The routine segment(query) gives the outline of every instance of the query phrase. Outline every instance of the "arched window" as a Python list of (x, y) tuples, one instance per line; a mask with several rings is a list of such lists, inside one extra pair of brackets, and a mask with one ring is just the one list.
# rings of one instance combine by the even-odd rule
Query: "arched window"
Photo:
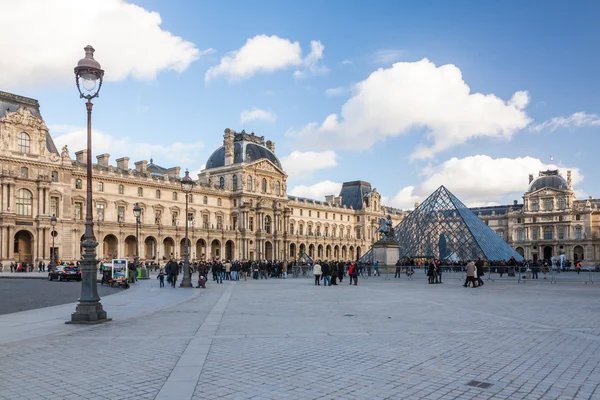
[(17, 215), (30, 216), (32, 215), (32, 211), (33, 195), (29, 190), (25, 189), (19, 189), (16, 194), (16, 211)]
[(222, 201), (221, 198), (218, 198), (217, 201), (217, 205), (220, 207), (222, 205)]
[(249, 176), (247, 178), (247, 189), (248, 191), (252, 191), (252, 178), (253, 177)]
[(102, 192), (104, 191), (104, 187), (103, 182), (98, 182), (97, 184), (98, 192)]
[(173, 192), (172, 197), (173, 201), (177, 201), (178, 200), (178, 196), (177, 192)]
[(82, 180), (78, 178), (77, 180), (76, 178), (75, 184), (75, 188), (78, 189), (82, 189)]
[(203, 204), (206, 205), (207, 205), (208, 201), (208, 200), (207, 196), (204, 196), (203, 199)]
[(224, 177), (220, 177), (219, 180), (219, 188), (222, 189), (224, 188), (225, 182)]
[(138, 196), (141, 197), (143, 196), (143, 189), (142, 187), (138, 187)]
[(23, 132), (20, 132), (18, 136), (18, 152), (23, 153), (29, 154), (30, 152), (30, 137), (27, 133)]
[(553, 238), (553, 228), (549, 226), (543, 228), (543, 239), (546, 240), (552, 240)]
[(237, 175), (233, 175), (232, 182), (233, 191), (236, 191), (238, 188), (238, 180)]
[(267, 182), (266, 178), (262, 178), (262, 183), (261, 187), (262, 193), (266, 193), (267, 191)]
[(268, 214), (266, 217), (265, 215), (264, 224), (266, 233), (270, 234), (271, 232), (271, 218)]
[(278, 181), (277, 180), (276, 187), (276, 195), (280, 196), (281, 194), (281, 183)]
[(120, 184), (118, 187), (118, 194), (122, 195), (123, 193), (124, 195), (124, 185)]
[(566, 207), (566, 201), (564, 197), (562, 197), (558, 199), (558, 207), (560, 210), (564, 210)]
[(155, 195), (156, 199), (160, 199), (161, 197), (161, 191), (157, 189), (155, 193)]
[(56, 171), (52, 171), (51, 176), (52, 182), (58, 182), (58, 172)]

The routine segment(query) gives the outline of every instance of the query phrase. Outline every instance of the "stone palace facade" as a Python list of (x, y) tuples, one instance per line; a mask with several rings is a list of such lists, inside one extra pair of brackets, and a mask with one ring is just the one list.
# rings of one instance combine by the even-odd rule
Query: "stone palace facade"
[[(136, 255), (136, 222), (132, 209), (137, 202), (142, 210), (138, 236), (140, 258), (147, 261), (182, 257), (185, 241), (185, 223), (189, 226), (190, 256), (192, 260), (217, 259), (295, 259), (304, 252), (314, 259), (354, 260), (366, 252), (377, 238), (378, 219), (391, 214), (394, 227), (405, 216), (401, 211), (381, 204), (381, 195), (366, 181), (345, 182), (338, 196), (327, 196), (324, 202), (287, 195), (287, 176), (275, 154), (275, 144), (261, 136), (225, 129), (222, 145), (210, 156), (189, 198), (189, 213), (185, 215), (185, 196), (180, 186), (181, 167), (164, 168), (143, 159), (130, 165), (128, 157), (118, 158), (115, 165), (110, 163), (108, 154), (99, 154), (93, 168), (94, 233), (99, 244), (97, 250), (99, 259), (132, 258)], [(72, 261), (80, 259), (85, 217), (86, 150), (77, 151), (73, 160), (68, 149), (58, 150), (42, 118), (37, 100), (0, 91), (0, 261), (32, 262), (49, 261), (54, 251), (58, 260)], [(527, 259), (545, 259), (564, 253), (570, 260), (600, 261), (600, 199), (575, 200), (569, 172), (566, 180), (556, 171), (544, 171), (535, 179), (530, 175), (530, 188), (523, 196), (524, 204), (471, 209)], [(53, 214), (58, 221), (54, 231), (49, 223)]]
[[(119, 158), (113, 166), (107, 154), (98, 155), (93, 170), (94, 233), (99, 244), (97, 250), (99, 259), (132, 258), (136, 255), (136, 222), (132, 209), (137, 202), (142, 210), (138, 234), (140, 259), (148, 261), (182, 257), (185, 241), (185, 223), (189, 226), (190, 256), (192, 260), (217, 259), (264, 259), (271, 260), (294, 259), (304, 252), (314, 259), (354, 260), (365, 252), (376, 239), (377, 219), (391, 214), (395, 224), (402, 218), (401, 211), (381, 205), (381, 196), (368, 182), (345, 182), (339, 196), (328, 196), (325, 202), (289, 196), (286, 191), (286, 175), (275, 153), (275, 144), (261, 136), (226, 129), (222, 146), (211, 155), (204, 170), (198, 176), (189, 203), (187, 219), (185, 213), (185, 196), (180, 186), (181, 167), (164, 168), (144, 160), (130, 164), (128, 157)], [(59, 260), (78, 260), (81, 256), (81, 243), (85, 228), (86, 150), (77, 151), (73, 160), (68, 149), (58, 150), (41, 116), (37, 100), (0, 91), (0, 186), (1, 196), (0, 219), (0, 260), (33, 263), (50, 260), (53, 251)], [(58, 220), (54, 233), (49, 220), (53, 214)]]

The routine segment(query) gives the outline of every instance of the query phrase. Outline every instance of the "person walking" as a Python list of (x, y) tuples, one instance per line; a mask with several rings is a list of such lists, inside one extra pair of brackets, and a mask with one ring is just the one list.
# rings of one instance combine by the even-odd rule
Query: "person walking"
[(466, 280), (463, 286), (468, 287), (469, 285), (467, 284), (472, 283), (474, 289), (475, 288), (477, 287), (477, 280), (475, 279), (476, 275), (477, 268), (474, 263), (475, 262), (471, 261), (467, 264), (466, 269)]
[(350, 264), (348, 268), (348, 271), (349, 285), (353, 285), (352, 284), (354, 269), (354, 264)]
[(379, 263), (377, 259), (374, 264), (374, 276), (380, 276), (379, 269)]
[(359, 272), (357, 267), (353, 264), (350, 265), (355, 267), (352, 268), (351, 280), (350, 283), (351, 285), (353, 280), (354, 282), (355, 287), (357, 285)]
[(320, 281), (322, 273), (321, 265), (317, 263), (313, 266), (313, 274), (315, 278), (315, 285), (320, 285)]
[(326, 262), (324, 262), (322, 266), (322, 273), (324, 284), (324, 286), (331, 286), (331, 271), (328, 263)]
[(478, 286), (482, 286), (485, 284), (484, 283), (481, 277), (484, 276), (483, 265), (483, 261), (479, 258), (475, 264), (476, 266), (476, 275), (478, 283)]
[(162, 269), (161, 269), (159, 273), (158, 274), (157, 278), (159, 281), (159, 287), (162, 288), (166, 285), (164, 285), (164, 280), (165, 274)]
[(231, 268), (232, 266), (230, 261), (228, 260), (227, 259), (224, 265), (225, 273), (225, 280), (231, 280)]

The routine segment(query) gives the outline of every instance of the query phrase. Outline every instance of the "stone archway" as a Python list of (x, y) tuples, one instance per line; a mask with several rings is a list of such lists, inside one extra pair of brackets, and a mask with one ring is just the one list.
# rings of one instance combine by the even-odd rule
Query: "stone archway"
[(300, 244), (299, 249), (299, 256), (306, 253), (306, 248), (305, 244)]
[(317, 258), (321, 260), (324, 259), (324, 250), (323, 245), (319, 244), (317, 247)]
[(359, 259), (360, 258), (362, 254), (361, 253), (361, 247), (359, 246), (357, 246), (356, 251), (356, 259)]
[(347, 261), (347, 249), (345, 245), (343, 247), (342, 245), (341, 253), (341, 257), (343, 261)]
[(219, 240), (215, 239), (211, 242), (211, 258), (216, 259), (220, 259), (221, 255), (221, 244)]
[(136, 237), (132, 235), (129, 235), (125, 240), (125, 257), (129, 259), (133, 259), (136, 255)]
[(515, 250), (517, 253), (523, 257), (524, 257), (524, 251), (523, 247), (517, 247)]
[(174, 244), (175, 246), (174, 240), (170, 237), (166, 237), (163, 241), (163, 257), (166, 259), (174, 258), (175, 254), (174, 253)]
[(351, 246), (349, 248), (349, 260), (353, 261), (355, 260), (354, 253), (354, 248), (355, 247)]
[(548, 246), (546, 246), (543, 248), (543, 252), (544, 260), (548, 260), (549, 261), (553, 255), (553, 252), (552, 247)]
[(157, 258), (157, 243), (156, 239), (152, 236), (149, 236), (145, 239), (144, 244), (144, 251), (143, 255), (145, 260), (156, 260)]
[(14, 237), (14, 251), (15, 257), (19, 263), (33, 264), (33, 236), (29, 231), (25, 230), (17, 231)]
[(272, 261), (273, 259), (273, 246), (271, 242), (269, 241), (265, 241), (265, 259), (269, 261)]
[(105, 258), (110, 259), (118, 259), (118, 240), (116, 236), (112, 234), (109, 234), (104, 237), (103, 242), (103, 253)]
[(332, 247), (329, 245), (326, 246), (325, 255), (327, 260), (331, 260), (332, 258)]
[(573, 248), (573, 258), (574, 262), (583, 261), (584, 259), (584, 251), (583, 247), (578, 245)]
[(206, 260), (206, 242), (202, 239), (198, 239), (196, 243), (196, 259), (202, 260)]
[(232, 240), (228, 240), (225, 245), (225, 257), (226, 259), (231, 261), (234, 260), (234, 252), (235, 246), (233, 241)]
[(296, 245), (295, 243), (291, 243), (290, 246), (289, 258), (292, 259), (296, 259)]
[(315, 248), (314, 244), (309, 244), (308, 254), (310, 258), (314, 260), (315, 258)]
[(334, 259), (336, 260), (340, 260), (340, 256), (339, 247), (340, 246), (336, 245), (334, 247)]

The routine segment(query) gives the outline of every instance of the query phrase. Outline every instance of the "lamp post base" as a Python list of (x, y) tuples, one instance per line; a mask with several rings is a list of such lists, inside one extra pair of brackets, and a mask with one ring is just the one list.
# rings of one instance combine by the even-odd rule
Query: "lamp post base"
[(103, 310), (101, 303), (98, 301), (94, 302), (85, 303), (81, 302), (76, 306), (76, 311), (71, 314), (71, 320), (64, 323), (68, 324), (97, 324), (111, 321), (113, 318), (107, 318), (107, 312)]
[(193, 285), (190, 278), (184, 277), (181, 283), (180, 284), (180, 288), (193, 288)]

